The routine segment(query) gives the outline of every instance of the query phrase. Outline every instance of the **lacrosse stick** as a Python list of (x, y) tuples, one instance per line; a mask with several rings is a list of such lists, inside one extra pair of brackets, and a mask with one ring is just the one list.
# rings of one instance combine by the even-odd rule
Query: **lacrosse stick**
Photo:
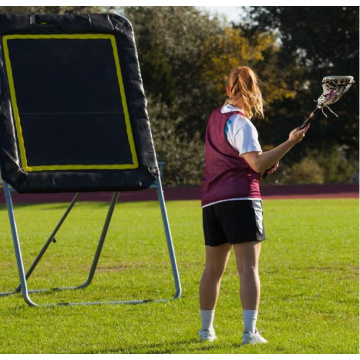
[(335, 112), (330, 109), (329, 105), (331, 105), (338, 101), (348, 90), (355, 81), (352, 76), (328, 76), (323, 78), (322, 82), (323, 94), (318, 98), (316, 107), (314, 110), (304, 122), (299, 129), (302, 129), (306, 127), (310, 121), (315, 115), (320, 108), (325, 117), (328, 117), (324, 111), (325, 107), (332, 113), (337, 117), (339, 116)]
[[(339, 116), (335, 112), (330, 109), (329, 105), (331, 105), (338, 101), (348, 90), (355, 81), (354, 80), (353, 76), (328, 76), (323, 78), (322, 83), (323, 92), (321, 96), (317, 100), (317, 105), (316, 107), (309, 116), (300, 127), (301, 130), (306, 127), (314, 117), (317, 111), (321, 109), (321, 110), (325, 117), (328, 117), (324, 111), (325, 107), (332, 113), (337, 117)], [(272, 169), (273, 167), (264, 172), (262, 176), (264, 179), (268, 176), (268, 171)]]

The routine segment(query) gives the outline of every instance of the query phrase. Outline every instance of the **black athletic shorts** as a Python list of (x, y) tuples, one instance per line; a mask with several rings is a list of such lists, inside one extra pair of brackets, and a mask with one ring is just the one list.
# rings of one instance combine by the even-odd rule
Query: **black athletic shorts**
[(262, 200), (232, 200), (217, 203), (203, 207), (203, 226), (205, 241), (205, 245), (210, 246), (217, 246), (226, 243), (234, 244), (244, 242), (265, 240), (265, 232), (263, 222)]

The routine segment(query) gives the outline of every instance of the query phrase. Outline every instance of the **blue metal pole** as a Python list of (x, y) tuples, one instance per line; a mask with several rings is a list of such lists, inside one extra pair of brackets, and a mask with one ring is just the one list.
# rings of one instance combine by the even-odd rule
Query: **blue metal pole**
[(29, 298), (25, 273), (23, 263), (20, 245), (16, 224), (13, 208), (13, 205), (10, 190), (8, 185), (5, 181), (3, 182), (4, 188), (4, 192), (7, 205), (8, 212), (10, 223), (12, 234), (15, 253), (17, 264), (20, 280), (22, 293), (25, 300), (30, 306), (36, 306), (36, 304)]
[(172, 269), (174, 279), (176, 288), (176, 292), (174, 296), (174, 300), (180, 297), (182, 292), (180, 279), (174, 249), (172, 239), (167, 213), (163, 192), (161, 180), (161, 176), (159, 175), (156, 181), (158, 195), (161, 211), (163, 221), (166, 237), (170, 258)]

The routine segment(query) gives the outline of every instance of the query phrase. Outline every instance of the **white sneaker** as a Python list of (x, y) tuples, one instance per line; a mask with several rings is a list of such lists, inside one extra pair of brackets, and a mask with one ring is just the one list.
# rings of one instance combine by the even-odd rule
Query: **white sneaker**
[(255, 329), (255, 333), (247, 332), (243, 332), (242, 340), (242, 344), (244, 345), (248, 344), (252, 344), (267, 343), (268, 341), (261, 336), (257, 329)]
[(199, 335), (200, 333), (200, 342), (207, 341), (212, 342), (216, 340), (217, 338), (214, 329), (209, 329), (211, 330), (200, 330)]

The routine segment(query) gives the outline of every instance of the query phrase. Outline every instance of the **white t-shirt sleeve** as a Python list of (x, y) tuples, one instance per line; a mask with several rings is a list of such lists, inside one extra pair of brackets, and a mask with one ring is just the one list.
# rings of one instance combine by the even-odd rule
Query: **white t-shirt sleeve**
[(225, 130), (228, 140), (231, 146), (241, 155), (250, 152), (254, 151), (261, 152), (262, 150), (260, 144), (258, 140), (258, 133), (255, 127), (250, 120), (244, 118), (236, 114), (234, 114), (228, 119)]

